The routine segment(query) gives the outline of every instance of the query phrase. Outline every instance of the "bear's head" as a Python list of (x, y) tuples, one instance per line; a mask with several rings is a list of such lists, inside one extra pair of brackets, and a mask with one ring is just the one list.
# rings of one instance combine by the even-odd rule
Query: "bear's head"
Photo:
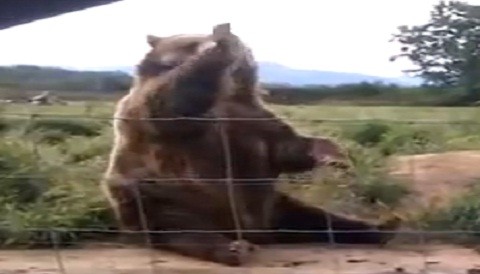
[[(170, 72), (186, 62), (195, 56), (199, 56), (207, 50), (214, 48), (224, 35), (231, 35), (229, 24), (222, 24), (214, 27), (212, 34), (185, 34), (159, 37), (152, 35), (147, 35), (146, 41), (150, 47), (144, 58), (137, 67), (136, 75), (139, 80), (158, 76)], [(261, 93), (258, 85), (257, 64), (250, 48), (243, 41), (239, 40), (234, 45), (239, 48), (235, 51), (237, 59), (227, 68), (225, 76), (228, 77), (221, 80), (223, 84), (229, 86), (228, 91), (223, 94), (229, 96), (234, 96), (241, 100), (248, 102), (257, 102)]]
[(139, 66), (139, 74), (143, 76), (154, 76), (166, 71), (168, 71), (182, 64), (189, 58), (200, 53), (209, 48), (213, 47), (217, 44), (212, 40), (210, 35), (197, 35), (191, 34), (189, 35), (177, 35), (164, 37), (160, 37), (152, 35), (147, 35), (147, 42), (150, 48)]

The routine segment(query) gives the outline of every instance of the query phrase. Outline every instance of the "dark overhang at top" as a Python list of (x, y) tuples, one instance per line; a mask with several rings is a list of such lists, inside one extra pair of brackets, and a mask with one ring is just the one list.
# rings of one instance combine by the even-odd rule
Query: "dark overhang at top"
[(108, 4), (122, 0), (0, 0), (0, 30), (23, 24), (30, 23), (34, 21), (60, 15), (65, 13), (77, 11), (92, 7)]

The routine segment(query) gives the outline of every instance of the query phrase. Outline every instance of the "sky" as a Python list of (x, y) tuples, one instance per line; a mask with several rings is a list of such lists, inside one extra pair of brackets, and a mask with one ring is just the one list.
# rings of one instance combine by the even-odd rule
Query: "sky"
[[(25, 64), (59, 66), (83, 69), (89, 69), (101, 67), (135, 66), (148, 49), (146, 34), (162, 36), (184, 33), (210, 33), (213, 25), (230, 21), (234, 33), (240, 36), (252, 49), (257, 60), (273, 62), (294, 68), (360, 73), (388, 77), (402, 76), (402, 70), (412, 66), (408, 61), (389, 62), (389, 57), (399, 52), (399, 44), (388, 42), (399, 25), (421, 24), (427, 22), (431, 8), (438, 0), (279, 0), (275, 1), (233, 0), (179, 0), (171, 1), (149, 0), (124, 0), (117, 3), (88, 9), (26, 24), (0, 31), (0, 65)], [(480, 0), (469, 0), (473, 4), (480, 4)]]

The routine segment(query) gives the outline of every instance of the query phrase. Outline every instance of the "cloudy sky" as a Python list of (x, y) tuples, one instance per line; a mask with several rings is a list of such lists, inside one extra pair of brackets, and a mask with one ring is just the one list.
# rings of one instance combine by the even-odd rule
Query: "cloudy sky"
[[(409, 66), (408, 62), (391, 63), (387, 59), (398, 51), (398, 45), (388, 42), (398, 25), (422, 23), (428, 20), (430, 10), (436, 0), (298, 0), (265, 1), (251, 0), (234, 1), (210, 0), (179, 0), (171, 1), (149, 0), (124, 0), (118, 3), (67, 14), (0, 31), (0, 65), (19, 64), (28, 64), (91, 68), (109, 66), (128, 66), (135, 65), (148, 48), (145, 39), (146, 34), (165, 35), (184, 33), (209, 33), (213, 24), (231, 22), (233, 31), (244, 39), (252, 48), (257, 59), (263, 61), (271, 61), (295, 68), (364, 73), (381, 76), (401, 76), (401, 70)], [(476, 4), (479, 0), (469, 0)]]

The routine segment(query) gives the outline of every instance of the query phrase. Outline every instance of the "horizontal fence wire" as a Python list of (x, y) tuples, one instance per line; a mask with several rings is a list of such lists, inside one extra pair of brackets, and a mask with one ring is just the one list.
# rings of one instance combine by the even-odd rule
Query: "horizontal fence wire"
[[(199, 181), (205, 184), (224, 184), (226, 180), (230, 180), (227, 178), (213, 178), (191, 177), (165, 178), (141, 178), (125, 178), (124, 181), (139, 181), (138, 184), (150, 184), (154, 182), (159, 185), (164, 185), (191, 184), (190, 181)], [(247, 185), (256, 186), (277, 184), (283, 181), (302, 184), (310, 184), (315, 181), (315, 179), (301, 178), (271, 178), (267, 177), (265, 178), (232, 178), (235, 184)], [(0, 179), (10, 180), (25, 179), (23, 180), (34, 179), (48, 179), (48, 176), (34, 176), (36, 175), (28, 176), (14, 176), (1, 176), (0, 174)], [(91, 179), (102, 180), (101, 176), (95, 177), (90, 177), (85, 175), (80, 177), (83, 179)], [(147, 182), (141, 182), (143, 181), (149, 181)]]
[(107, 117), (100, 116), (77, 115), (54, 113), (38, 113), (32, 114), (26, 113), (4, 112), (0, 112), (0, 116), (18, 116), (26, 119), (31, 118), (62, 118), (75, 119), (98, 120), (102, 120), (109, 121), (114, 120), (137, 121), (217, 121), (283, 121), (287, 120), (293, 122), (325, 123), (342, 124), (362, 124), (372, 122), (384, 122), (402, 124), (418, 124), (422, 125), (426, 124), (439, 125), (437, 124), (452, 125), (480, 125), (480, 120), (454, 120), (450, 121), (446, 120), (426, 120), (388, 119), (381, 118), (367, 119), (352, 119), (318, 118), (312, 119), (285, 117), (203, 117), (166, 117), (144, 118)]
[[(228, 233), (235, 233), (234, 229), (207, 230), (189, 229), (161, 230), (129, 230), (100, 228), (75, 228), (67, 227), (69, 228), (61, 227), (28, 227), (21, 230), (32, 232), (45, 232), (54, 231), (58, 232), (89, 233), (97, 233), (114, 234), (118, 233), (123, 234), (141, 234), (145, 233), (154, 234), (181, 234), (186, 233), (205, 234)], [(242, 232), (246, 233), (259, 234), (265, 233), (269, 234), (276, 233), (290, 233), (301, 234), (324, 233), (332, 232), (330, 229), (314, 229), (310, 230), (288, 229), (242, 229)], [(406, 229), (388, 230), (375, 231), (363, 230), (354, 230), (356, 229), (349, 230), (335, 229), (333, 232), (338, 233), (357, 233), (361, 234), (376, 233), (415, 234), (419, 234), (419, 231)], [(421, 233), (434, 234), (479, 234), (480, 230), (430, 230), (424, 231)], [(0, 226), (0, 230), (3, 229), (8, 228), (8, 226)]]
[[(134, 178), (136, 179), (128, 178), (124, 179), (125, 183), (118, 183), (121, 184), (129, 184), (130, 181), (134, 181), (138, 185), (150, 185), (153, 183), (160, 186), (162, 185), (166, 186), (179, 185), (189, 185), (192, 181), (199, 182), (205, 185), (211, 185), (218, 184), (224, 185), (227, 178), (204, 178), (198, 177), (194, 178), (180, 177), (178, 178), (163, 179), (155, 178)], [(321, 179), (307, 178), (266, 178), (246, 179), (234, 178), (232, 182), (236, 185), (249, 186), (253, 187), (258, 186), (277, 185), (280, 183), (288, 183), (300, 186), (305, 186), (323, 184), (332, 184), (330, 183), (322, 182)], [(0, 180), (31, 180), (48, 179), (48, 176), (0, 176)], [(97, 180), (102, 180), (102, 177), (90, 177), (83, 174), (80, 179)], [(423, 182), (422, 185), (436, 186), (438, 184), (432, 180), (427, 182)], [(341, 187), (349, 185), (349, 183), (340, 183), (335, 186)], [(471, 179), (472, 183), (480, 180), (480, 177)], [(80, 178), (72, 175), (71, 178), (79, 179)], [(135, 181), (148, 181), (148, 182), (137, 182)], [(68, 178), (68, 176), (64, 176), (63, 178)], [(42, 184), (42, 182), (38, 182), (38, 184)], [(30, 182), (34, 184), (37, 182)]]

